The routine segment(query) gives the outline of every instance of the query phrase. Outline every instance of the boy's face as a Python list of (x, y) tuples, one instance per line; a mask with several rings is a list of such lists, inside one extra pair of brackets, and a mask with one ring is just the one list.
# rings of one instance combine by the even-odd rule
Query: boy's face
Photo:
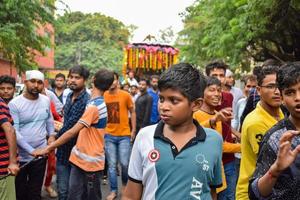
[(231, 75), (227, 77), (226, 76), (225, 81), (226, 85), (231, 86), (229, 87), (233, 87), (235, 85), (235, 81), (233, 75)]
[(129, 92), (129, 84), (128, 86), (127, 84), (123, 86), (123, 90)]
[(261, 100), (269, 106), (271, 107), (278, 108), (281, 104), (281, 99), (279, 90), (276, 85), (276, 74), (268, 74), (270, 75), (266, 75), (266, 76), (263, 80), (262, 85), (257, 87), (257, 90), (261, 98)]
[(247, 98), (249, 95), (249, 93), (250, 89), (255, 88), (257, 85), (257, 81), (251, 80), (249, 78), (249, 81), (248, 79), (244, 88), (244, 93)]
[(8, 83), (4, 83), (0, 84), (0, 97), (4, 99), (12, 99), (13, 97), (15, 92), (15, 88), (12, 84)]
[(282, 92), (282, 96), (283, 102), (286, 107), (290, 113), (292, 117), (297, 119), (300, 120), (300, 84), (298, 81), (298, 83), (283, 90)]
[(217, 85), (211, 85), (207, 87), (206, 87), (204, 91), (204, 96), (203, 103), (207, 104), (210, 107), (216, 107), (220, 104), (221, 98), (221, 87)]
[(210, 72), (209, 76), (214, 77), (215, 77), (220, 80), (221, 84), (224, 85), (225, 85), (226, 80), (225, 76), (225, 72), (224, 69), (220, 68), (213, 68)]
[(133, 95), (137, 94), (137, 87), (135, 86), (131, 86), (130, 89), (130, 93)]
[(160, 90), (158, 107), (161, 119), (167, 124), (173, 126), (177, 126), (182, 124), (192, 119), (192, 115), (200, 106), (200, 101), (197, 100), (192, 102), (189, 102), (188, 98), (183, 95), (180, 91), (172, 89), (170, 89)]

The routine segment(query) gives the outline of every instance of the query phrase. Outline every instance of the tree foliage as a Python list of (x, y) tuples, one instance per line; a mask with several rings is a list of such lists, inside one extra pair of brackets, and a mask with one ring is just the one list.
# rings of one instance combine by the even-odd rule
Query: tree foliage
[(174, 42), (175, 36), (174, 30), (173, 30), (172, 26), (170, 26), (164, 29), (160, 29), (159, 32), (158, 36), (157, 39), (158, 37), (158, 42), (162, 44), (166, 44), (170, 45)]
[(130, 33), (127, 27), (121, 22), (111, 17), (106, 16), (99, 13), (89, 14), (84, 14), (80, 12), (71, 12), (58, 17), (55, 29), (56, 31), (56, 39), (55, 62), (57, 67), (60, 68), (67, 69), (77, 64), (82, 64), (88, 67), (91, 71), (95, 71), (100, 67), (105, 67), (120, 71), (122, 66), (123, 52), (123, 47), (127, 44)]
[[(35, 52), (39, 52), (43, 53), (45, 48), (49, 47), (51, 45), (49, 37), (46, 37), (37, 33), (37, 29), (42, 26), (44, 26), (49, 23), (54, 24), (54, 0), (42, 0), (44, 1), (36, 0), (25, 1), (17, 0), (1, 0), (0, 7), (0, 52), (2, 57), (9, 60), (21, 71), (33, 68), (37, 65), (34, 61)], [(33, 51), (34, 48), (37, 51)]]
[(249, 70), (249, 60), (260, 61), (270, 58), (276, 59), (282, 61), (291, 61), (300, 60), (300, 0), (197, 0), (193, 5), (187, 8), (183, 14), (184, 20), (184, 29), (180, 32), (180, 36), (177, 42), (181, 50), (181, 55), (187, 60), (200, 65), (213, 59), (222, 59), (232, 64), (232, 67), (241, 67), (246, 70)]

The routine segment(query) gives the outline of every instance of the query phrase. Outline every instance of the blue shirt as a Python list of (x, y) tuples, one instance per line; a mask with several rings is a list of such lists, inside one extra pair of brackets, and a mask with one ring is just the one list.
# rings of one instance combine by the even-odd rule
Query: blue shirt
[(158, 104), (159, 98), (159, 93), (154, 91), (152, 88), (149, 88), (147, 92), (148, 92), (148, 93), (152, 98), (152, 107), (150, 120), (151, 124), (154, 124), (158, 122), (159, 120)]
[[(70, 93), (67, 98), (66, 103), (64, 107), (64, 121), (62, 129), (58, 132), (57, 137), (58, 138), (59, 137), (68, 130), (72, 128), (78, 121), (81, 117), (85, 110), (88, 101), (90, 97), (86, 90), (84, 89), (76, 99), (74, 99), (73, 103), (72, 100), (73, 92)], [(69, 159), (71, 151), (73, 147), (76, 143), (77, 137), (73, 138), (63, 145), (59, 147), (58, 146), (56, 157), (57, 155), (57, 161), (61, 163), (65, 164), (69, 163)]]

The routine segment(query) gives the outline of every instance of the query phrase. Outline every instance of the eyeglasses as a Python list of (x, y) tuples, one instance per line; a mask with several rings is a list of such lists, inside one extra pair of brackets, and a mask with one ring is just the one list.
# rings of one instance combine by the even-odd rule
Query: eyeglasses
[(266, 88), (270, 90), (274, 90), (275, 91), (278, 87), (278, 85), (276, 84), (271, 84), (267, 85), (263, 85), (265, 86), (261, 85), (260, 87)]

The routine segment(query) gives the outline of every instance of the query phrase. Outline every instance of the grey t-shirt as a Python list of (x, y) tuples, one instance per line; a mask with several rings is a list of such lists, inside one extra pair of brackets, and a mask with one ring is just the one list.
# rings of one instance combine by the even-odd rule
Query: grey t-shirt
[(54, 123), (50, 108), (50, 101), (48, 97), (40, 94), (38, 100), (30, 100), (21, 95), (15, 98), (8, 104), (10, 111), (12, 117), (14, 121), (14, 127), (16, 130), (17, 141), (20, 159), (21, 162), (29, 162), (33, 157), (29, 154), (33, 151), (38, 148), (44, 147), (47, 145), (46, 136), (51, 134), (55, 134), (54, 129)]

